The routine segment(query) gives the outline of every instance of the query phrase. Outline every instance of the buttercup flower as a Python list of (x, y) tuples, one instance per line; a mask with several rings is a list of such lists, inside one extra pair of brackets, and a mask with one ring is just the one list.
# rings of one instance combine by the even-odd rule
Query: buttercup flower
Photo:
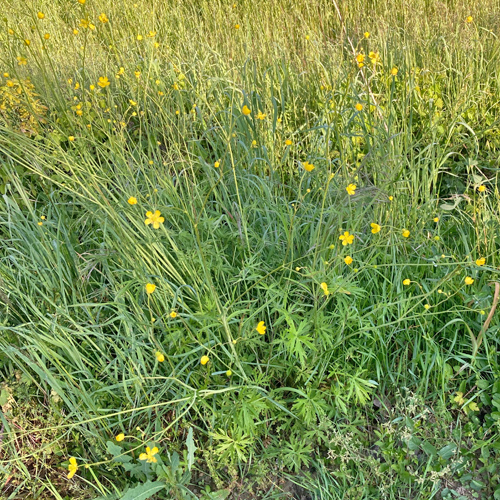
[(266, 331), (266, 327), (264, 323), (264, 321), (260, 321), (257, 326), (256, 329), (257, 330), (259, 334), (264, 335)]
[(405, 228), (402, 232), (403, 237), (408, 238), (410, 235), (410, 231), (406, 229)]
[(121, 433), (119, 434), (115, 437), (116, 441), (120, 442), (124, 440), (125, 436), (124, 433)]
[(370, 225), (372, 229), (371, 230), (372, 233), (375, 234), (381, 231), (381, 226), (376, 223), (371, 223)]
[(357, 111), (361, 111), (363, 109), (363, 105), (361, 103), (357, 103), (355, 106), (355, 108)]
[(247, 105), (244, 105), (242, 109), (242, 111), (243, 115), (247, 116), (251, 114), (251, 112), (250, 107), (249, 109)]
[(391, 70), (391, 74), (392, 76), (396, 76), (398, 73), (398, 69), (395, 67), (394, 66)]
[(364, 35), (365, 38), (368, 39), (370, 35), (370, 33), (369, 32), (365, 32)]
[(324, 292), (324, 293), (326, 296), (330, 294), (330, 292), (326, 283), (324, 282), (323, 281), (320, 285), (320, 287)]
[(200, 362), (202, 365), (206, 365), (209, 361), (209, 357), (206, 355), (205, 355), (201, 357)]
[(139, 460), (145, 460), (149, 463), (156, 463), (157, 459), (154, 457), (158, 452), (159, 451), (157, 447), (152, 448), (151, 450), (150, 447), (146, 447), (146, 453), (141, 453), (139, 457)]
[(161, 212), (157, 209), (154, 213), (150, 211), (149, 210), (146, 214), (146, 218), (145, 223), (147, 225), (152, 224), (154, 229), (158, 229), (160, 226), (164, 221), (164, 217), (161, 217)]
[(472, 23), (473, 21), (473, 17), (471, 16), (467, 16), (466, 21), (468, 23)]
[(340, 236), (339, 237), (340, 240), (342, 240), (342, 245), (345, 246), (349, 244), (352, 244), (354, 239), (354, 235), (349, 233), (347, 230), (345, 233)]
[(69, 472), (67, 476), (70, 480), (75, 474), (77, 472), (78, 468), (77, 462), (75, 457), (70, 457), (69, 460), (68, 470)]
[(487, 186), (481, 185), (478, 187), (478, 191), (482, 193), (486, 191), (486, 187)]
[(266, 116), (266, 114), (263, 114), (260, 110), (259, 112), (256, 116), (256, 118), (260, 120), (264, 120)]
[(426, 310), (429, 310), (431, 306), (429, 304), (425, 304), (424, 307)]
[(408, 286), (411, 284), (411, 280), (407, 278), (408, 279), (403, 280), (403, 285)]
[(71, 143), (72, 142), (75, 140), (75, 137), (73, 136), (69, 136), (68, 139)]
[(285, 140), (285, 144), (286, 146), (290, 146), (294, 143), (289, 139), (286, 139), (288, 140)]
[(97, 83), (101, 88), (104, 88), (110, 85), (110, 82), (107, 77), (100, 77)]
[(157, 285), (149, 283), (145, 286), (147, 294), (150, 295), (155, 292), (156, 286)]
[(356, 184), (349, 184), (346, 188), (347, 193), (350, 195), (354, 195), (357, 188)]
[(176, 311), (172, 311), (169, 315), (172, 319), (175, 319), (177, 317), (177, 313)]
[(344, 262), (348, 265), (350, 265), (353, 261), (352, 257), (348, 256), (347, 255), (344, 259)]
[(439, 222), (439, 217), (436, 217), (432, 220), (436, 223)]
[(165, 358), (164, 355), (164, 354), (159, 351), (157, 351), (156, 353), (155, 351), (155, 356), (158, 362), (163, 362)]
[(363, 63), (365, 58), (365, 55), (361, 53), (359, 53), (356, 57), (356, 61), (357, 61), (359, 65), (359, 63)]
[(101, 13), (98, 18), (101, 23), (107, 23), (109, 20), (105, 13)]
[(214, 164), (214, 168), (219, 168), (220, 164), (220, 160), (216, 161)]
[(309, 162), (306, 161), (302, 163), (304, 168), (307, 172), (311, 172), (315, 167), (314, 165), (309, 163)]
[(226, 376), (229, 377), (232, 375), (232, 371), (231, 370), (227, 370), (226, 372)]
[(466, 285), (470, 285), (473, 284), (474, 281), (475, 280), (468, 276), (464, 279)]
[(485, 258), (480, 258), (475, 261), (477, 266), (483, 266), (485, 263)]
[(130, 205), (136, 205), (137, 203), (137, 199), (135, 197), (131, 196), (127, 201)]
[(38, 19), (43, 20), (45, 18), (45, 14), (41, 12), (38, 12), (37, 15)]

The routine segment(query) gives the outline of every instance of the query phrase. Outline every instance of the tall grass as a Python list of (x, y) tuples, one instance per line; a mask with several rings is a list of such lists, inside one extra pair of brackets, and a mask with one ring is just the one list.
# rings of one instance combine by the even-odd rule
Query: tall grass
[[(476, 492), (498, 496), (498, 326), (495, 287), (498, 276), (498, 54), (496, 2), (390, 4), (386, 2), (251, 2), (87, 2), (8, 4), (0, 55), (6, 75), (1, 82), (0, 177), (3, 181), (0, 220), (1, 369), (5, 379), (2, 395), (2, 467), (7, 479), (6, 499), (22, 494), (115, 498), (149, 481), (168, 485), (158, 498), (223, 498), (224, 491), (236, 498), (251, 489), (256, 498), (286, 496), (281, 477), (290, 477), (317, 498), (454, 498)], [(139, 459), (146, 446), (159, 448), (156, 465)], [(156, 230), (144, 221), (158, 209), (165, 220)], [(65, 479), (70, 456), (80, 466), (72, 482)], [(355, 239), (345, 246), (338, 237), (348, 231)], [(357, 66), (356, 55), (365, 54), (364, 67)], [(267, 326), (263, 336), (255, 329), (261, 321)], [(96, 28), (79, 26), (83, 18)], [(378, 52), (373, 65), (368, 52)], [(355, 183), (354, 196), (345, 189)]]

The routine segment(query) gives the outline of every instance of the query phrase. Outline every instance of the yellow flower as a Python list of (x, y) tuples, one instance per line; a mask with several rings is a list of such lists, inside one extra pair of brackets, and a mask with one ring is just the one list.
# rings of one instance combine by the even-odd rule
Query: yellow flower
[(79, 3), (83, 5), (84, 3), (85, 5), (85, 1), (87, 0), (78, 0)]
[(464, 279), (466, 285), (470, 285), (473, 284), (474, 281), (475, 280), (468, 276)]
[(141, 74), (141, 71), (135, 71), (134, 73), (136, 78), (139, 78)]
[(463, 405), (465, 401), (463, 397), (463, 392), (460, 392), (460, 391), (455, 394), (457, 394), (454, 398), (454, 402), (458, 403), (459, 405)]
[(220, 159), (214, 163), (214, 168), (219, 168), (220, 164)]
[(149, 295), (153, 294), (156, 288), (156, 286), (155, 284), (147, 283), (145, 287), (146, 289), (147, 294)]
[(46, 216), (42, 215), (41, 218), (42, 220), (46, 220)]
[(202, 365), (206, 365), (209, 361), (209, 357), (206, 355), (205, 355), (201, 357), (200, 362)]
[(73, 34), (76, 35), (80, 32), (76, 29), (73, 29)]
[(357, 111), (361, 111), (363, 109), (363, 105), (361, 103), (357, 103), (355, 106), (355, 108)]
[(346, 188), (347, 193), (350, 195), (354, 195), (357, 188), (356, 184), (349, 184)]
[(316, 167), (313, 165), (306, 161), (303, 164), (304, 169), (308, 172), (310, 172)]
[(139, 457), (139, 460), (145, 460), (150, 463), (156, 463), (157, 459), (154, 457), (158, 452), (159, 451), (157, 447), (152, 448), (151, 450), (150, 447), (146, 447), (146, 453), (141, 453)]
[(69, 478), (67, 479), (71, 479), (74, 476), (78, 469), (76, 458), (70, 456), (68, 468), (69, 472), (67, 476)]
[(287, 146), (291, 146), (293, 144), (292, 140), (288, 139), (286, 140), (285, 141), (285, 145)]
[(235, 26), (234, 26), (237, 31), (240, 27), (240, 25), (239, 24), (235, 24)]
[(432, 220), (436, 223), (439, 222), (439, 217), (436, 217)]
[(157, 229), (161, 226), (159, 225), (164, 222), (164, 217), (161, 217), (161, 213), (158, 209), (153, 213), (149, 210), (146, 214), (147, 220), (146, 218), (145, 223), (146, 225), (153, 224), (153, 229)]
[(486, 191), (486, 187), (487, 186), (481, 185), (478, 187), (478, 191), (482, 193)]
[(150, 31), (147, 36), (148, 37), (152, 38), (155, 37), (156, 33), (156, 31)]
[(363, 63), (365, 58), (365, 55), (361, 53), (359, 53), (356, 57), (356, 62), (357, 60), (358, 64)]
[(44, 39), (47, 40), (49, 39), (51, 35), (49, 33), (45, 33), (44, 35)]
[(373, 65), (376, 65), (379, 60), (380, 60), (380, 56), (378, 52), (373, 52), (372, 50), (370, 53), (369, 51), (369, 56), (370, 60)]
[(394, 66), (391, 70), (391, 74), (392, 76), (396, 76), (398, 73), (398, 69), (395, 67)]
[(410, 235), (410, 231), (406, 229), (405, 228), (402, 232), (403, 237), (408, 238)]
[(164, 354), (159, 351), (157, 351), (156, 353), (155, 351), (155, 356), (158, 362), (163, 362), (165, 358), (164, 355)]
[(368, 39), (370, 35), (370, 33), (369, 32), (365, 32), (364, 35), (365, 38)]
[(101, 23), (107, 23), (109, 20), (105, 13), (101, 13), (98, 18)]
[(9, 29), (8, 31), (9, 35), (14, 35), (14, 30), (13, 29)]
[(69, 136), (68, 139), (71, 143), (72, 142), (75, 140), (75, 137), (73, 136)]
[(244, 105), (242, 109), (242, 113), (246, 116), (250, 115), (251, 113), (250, 107), (249, 109), (247, 105)]
[(119, 75), (123, 75), (125, 71), (124, 67), (120, 67), (117, 73)]
[(232, 371), (231, 370), (227, 370), (226, 372), (226, 376), (229, 377), (232, 375)]
[(253, 140), (251, 144), (252, 147), (257, 147), (257, 141), (255, 140)]
[(352, 244), (354, 239), (354, 235), (349, 233), (347, 230), (343, 235), (339, 236), (339, 238), (342, 242), (342, 245), (345, 246), (349, 244)]
[(353, 261), (352, 257), (348, 256), (347, 255), (344, 259), (344, 262), (348, 265), (350, 265)]
[(320, 285), (320, 287), (324, 292), (324, 293), (326, 296), (330, 294), (330, 292), (326, 283), (324, 282), (323, 281)]
[(411, 280), (407, 278), (408, 279), (403, 280), (403, 285), (408, 286), (411, 284)]
[(473, 22), (473, 18), (472, 16), (468, 16), (466, 19), (467, 24), (468, 23), (472, 23)]
[(376, 223), (371, 223), (371, 231), (374, 235), (375, 234), (381, 231), (381, 226)]
[(260, 120), (264, 120), (266, 116), (266, 114), (263, 114), (260, 110), (259, 112), (256, 116), (256, 118)]
[(107, 77), (100, 77), (98, 82), (97, 83), (100, 87), (104, 88), (110, 85), (110, 82)]
[(6, 82), (6, 86), (8, 87), (12, 87), (14, 86), (14, 82), (10, 80), (7, 80)]
[(116, 441), (120, 442), (124, 440), (125, 436), (124, 433), (121, 433), (119, 434), (115, 437)]
[(172, 311), (170, 314), (170, 317), (173, 319), (177, 317), (177, 313), (176, 311)]
[(26, 46), (29, 46), (31, 42), (29, 41), (31, 40), (25, 39), (24, 42)]
[(45, 14), (41, 12), (38, 12), (37, 15), (38, 19), (43, 20), (45, 18)]
[(138, 34), (136, 38), (139, 42), (140, 41), (143, 39), (143, 36), (139, 34)]
[(137, 104), (138, 103), (134, 101), (130, 99), (129, 98), (129, 102), (131, 106), (136, 106)]
[(256, 328), (257, 332), (261, 335), (264, 335), (266, 331), (266, 327), (264, 323), (264, 321), (260, 321), (257, 326)]
[(132, 196), (127, 200), (130, 205), (134, 205), (137, 204), (137, 199), (134, 197)]
[(393, 196), (390, 196), (388, 197), (389, 201), (393, 201)]
[(475, 261), (477, 266), (483, 266), (485, 263), (485, 258), (480, 258)]
[(425, 304), (424, 307), (424, 309), (428, 310), (428, 308), (429, 310), (431, 306), (429, 304)]
[(44, 225), (43, 224), (43, 222), (39, 221), (38, 224), (40, 226)]
[(3, 77), (8, 78), (9, 77), (9, 73), (5, 72), (4, 74), (3, 72)]

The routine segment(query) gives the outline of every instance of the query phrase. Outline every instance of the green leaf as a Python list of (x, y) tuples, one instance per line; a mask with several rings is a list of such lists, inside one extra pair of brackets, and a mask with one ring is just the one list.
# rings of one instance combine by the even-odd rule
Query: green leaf
[(188, 470), (190, 471), (194, 462), (194, 455), (197, 448), (196, 448), (193, 437), (193, 429), (191, 426), (188, 431), (188, 435), (186, 440), (186, 444), (188, 451)]
[(421, 445), (421, 449), (428, 455), (432, 456), (437, 454), (437, 450), (432, 444), (427, 441), (424, 441)]
[(438, 455), (442, 458), (446, 460), (450, 459), (453, 456), (456, 449), (456, 445), (454, 443), (450, 443), (439, 450)]
[(156, 493), (165, 488), (166, 484), (162, 482), (158, 481), (153, 482), (147, 481), (148, 482), (139, 485), (131, 489), (130, 488), (120, 500), (146, 500)]

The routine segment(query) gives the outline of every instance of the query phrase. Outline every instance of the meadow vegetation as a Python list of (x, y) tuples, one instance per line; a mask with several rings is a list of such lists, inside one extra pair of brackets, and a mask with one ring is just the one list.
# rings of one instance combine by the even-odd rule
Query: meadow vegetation
[(500, 3), (496, 0), (430, 1), (230, 0), (22, 0), (4, 0), (0, 22), (0, 245), (1, 497), (7, 499), (317, 499), (500, 499), (500, 455), (499, 258), (500, 232), (499, 162), (500, 140)]

